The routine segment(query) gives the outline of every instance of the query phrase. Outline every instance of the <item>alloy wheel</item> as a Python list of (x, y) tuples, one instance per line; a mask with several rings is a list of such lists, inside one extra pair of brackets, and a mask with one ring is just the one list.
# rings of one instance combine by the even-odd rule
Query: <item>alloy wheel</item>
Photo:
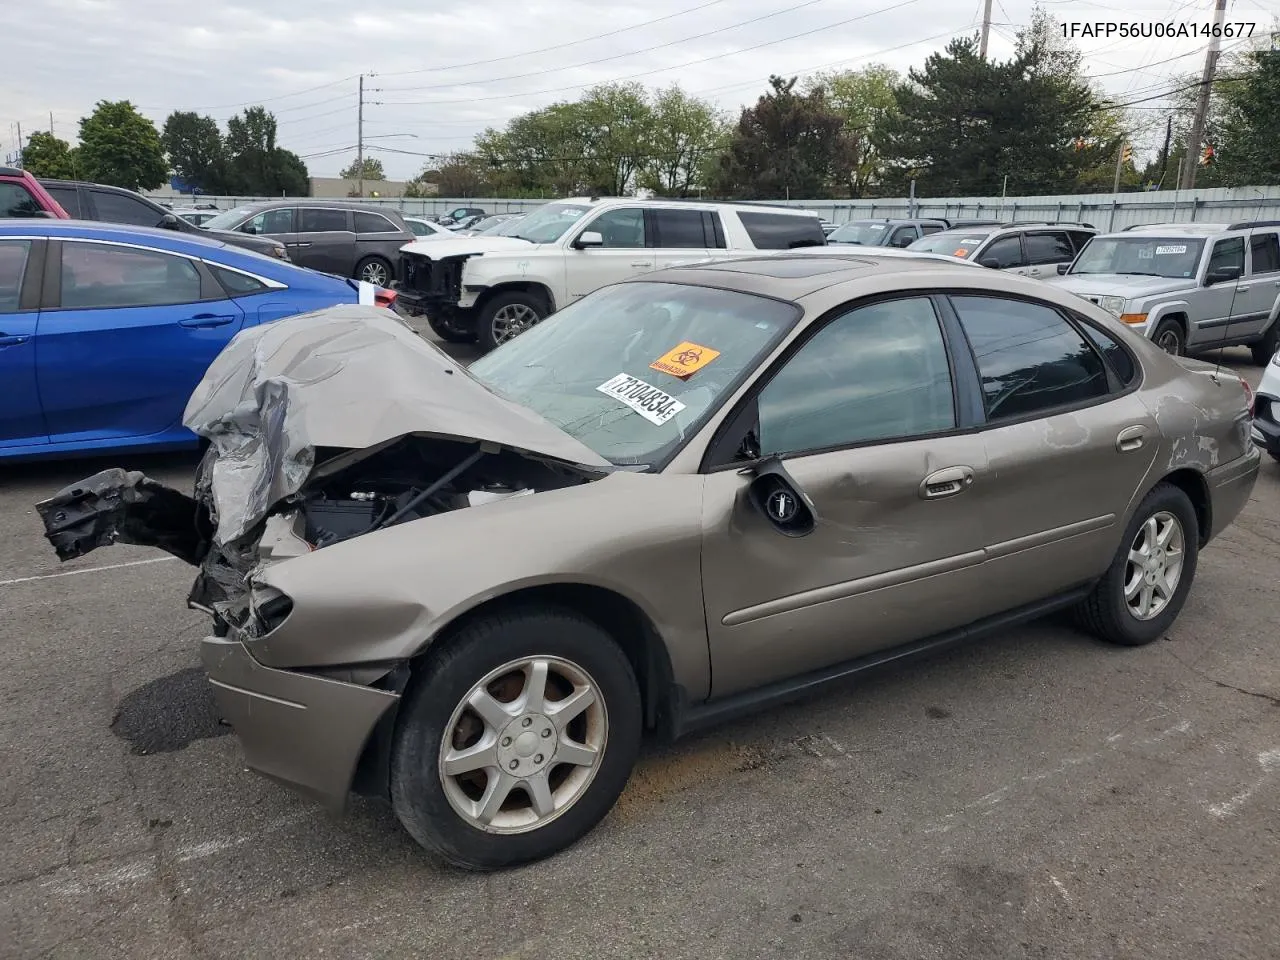
[(468, 824), (487, 833), (518, 834), (538, 829), (565, 812), (586, 793), (601, 763), (608, 737), (608, 714), (597, 684), (583, 668), (558, 657), (541, 656), (511, 661), (494, 670), (474, 685), (453, 711), (440, 746), (439, 767), (444, 793), (454, 811)]
[(1125, 603), (1130, 613), (1138, 620), (1150, 620), (1160, 615), (1172, 600), (1176, 592), (1182, 575), (1184, 559), (1184, 530), (1178, 518), (1168, 511), (1160, 511), (1150, 516), (1139, 529), (1129, 549), (1125, 572)]
[(500, 344), (518, 335), (537, 323), (539, 319), (537, 312), (529, 305), (518, 303), (512, 303), (501, 306), (494, 314), (492, 321), (493, 340)]
[(376, 261), (372, 261), (364, 265), (362, 272), (362, 279), (367, 282), (376, 286), (386, 287), (388, 278), (388, 272), (385, 266), (380, 262)]

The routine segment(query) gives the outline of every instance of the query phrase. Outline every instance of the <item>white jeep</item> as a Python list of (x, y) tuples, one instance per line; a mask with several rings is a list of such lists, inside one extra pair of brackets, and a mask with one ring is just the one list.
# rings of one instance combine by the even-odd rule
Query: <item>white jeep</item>
[(547, 203), (523, 219), (510, 235), (417, 241), (403, 246), (398, 302), (409, 314), (425, 315), (435, 334), (450, 342), (476, 341), (485, 352), (592, 291), (638, 274), (686, 262), (738, 256), (745, 252), (826, 245), (820, 219), (811, 212), (781, 206), (693, 201), (579, 198)]

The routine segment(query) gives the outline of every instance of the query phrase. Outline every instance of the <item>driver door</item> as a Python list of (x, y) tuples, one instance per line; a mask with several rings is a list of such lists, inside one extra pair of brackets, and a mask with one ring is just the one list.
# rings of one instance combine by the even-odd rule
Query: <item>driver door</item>
[(656, 257), (647, 234), (645, 211), (640, 207), (618, 207), (603, 212), (582, 226), (577, 235), (587, 232), (597, 232), (603, 237), (603, 245), (578, 249), (571, 246), (566, 264), (566, 284), (570, 303), (600, 288), (655, 269)]
[(932, 299), (919, 296), (838, 310), (757, 389), (749, 416), (761, 455), (778, 455), (802, 493), (812, 500), (819, 521), (806, 536), (787, 536), (749, 501), (750, 479), (731, 458), (710, 468), (704, 502), (703, 582), (715, 697), (721, 697), (865, 655), (969, 622), (985, 614), (990, 592), (981, 589), (979, 569), (983, 558), (983, 507), (989, 475), (982, 435), (963, 431), (972, 418), (953, 401), (950, 350)]

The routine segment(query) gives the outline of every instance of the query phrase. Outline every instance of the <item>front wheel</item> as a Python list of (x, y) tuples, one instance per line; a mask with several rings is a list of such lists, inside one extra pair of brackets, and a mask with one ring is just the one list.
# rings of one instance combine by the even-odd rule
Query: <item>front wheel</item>
[(515, 337), (539, 322), (550, 312), (544, 301), (536, 295), (520, 291), (497, 294), (481, 307), (477, 314), (476, 336), (481, 348), (487, 352)]
[(474, 621), (425, 657), (402, 703), (392, 746), (390, 787), (394, 811), (416, 842), (457, 866), (474, 870), (492, 870), (544, 858), (572, 845), (605, 817), (623, 790), (638, 752), (642, 727), (641, 703), (635, 675), (624, 653), (601, 627), (567, 609), (533, 608)]
[(466, 343), (475, 342), (476, 336), (472, 330), (459, 328), (444, 320), (428, 314), (427, 318), (428, 324), (433, 332), (444, 341), (451, 343)]
[(1160, 483), (1146, 496), (1131, 520), (1113, 562), (1095, 588), (1076, 610), (1078, 620), (1088, 632), (1112, 643), (1130, 646), (1144, 645), (1164, 635), (1181, 610), (1194, 578), (1198, 557), (1199, 531), (1195, 509), (1186, 493), (1170, 483)]
[(392, 279), (392, 270), (390, 264), (385, 260), (379, 257), (367, 257), (356, 266), (355, 278), (383, 288), (389, 287)]
[(1153, 342), (1165, 352), (1174, 356), (1184, 356), (1186, 351), (1185, 336), (1181, 327), (1176, 320), (1166, 319), (1159, 324), (1152, 336)]

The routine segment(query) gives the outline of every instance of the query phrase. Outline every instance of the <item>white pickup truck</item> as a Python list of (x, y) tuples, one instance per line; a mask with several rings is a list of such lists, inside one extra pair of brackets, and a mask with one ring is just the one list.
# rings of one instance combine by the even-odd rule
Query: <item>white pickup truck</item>
[(616, 198), (579, 198), (547, 203), (523, 219), (513, 234), (413, 242), (402, 247), (398, 304), (410, 314), (425, 315), (435, 334), (450, 342), (476, 341), (485, 352), (590, 292), (632, 276), (686, 262), (741, 255), (745, 252), (823, 246), (826, 242), (820, 219), (812, 212), (775, 205)]

